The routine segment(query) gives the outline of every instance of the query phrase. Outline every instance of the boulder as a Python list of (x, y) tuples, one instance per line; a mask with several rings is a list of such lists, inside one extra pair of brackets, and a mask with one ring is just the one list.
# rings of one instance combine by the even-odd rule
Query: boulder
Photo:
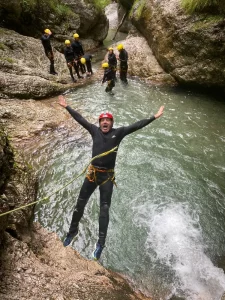
[(55, 60), (55, 68), (59, 75), (56, 76), (49, 74), (50, 63), (44, 52), (40, 39), (36, 39), (31, 37), (21, 35), (14, 31), (3, 28), (0, 28), (0, 98), (5, 99), (15, 98), (22, 99), (42, 99), (62, 92), (69, 88), (75, 87), (78, 85), (84, 84), (85, 79), (81, 79), (76, 84), (72, 83), (65, 59), (64, 55), (57, 51), (54, 47), (54, 42), (52, 43)]
[(157, 60), (164, 70), (169, 73), (180, 83), (186, 85), (209, 87), (224, 87), (225, 83), (225, 62), (224, 58), (225, 50), (225, 26), (222, 21), (222, 16), (202, 14), (187, 15), (181, 7), (181, 0), (172, 0), (168, 2), (167, 0), (151, 0), (147, 1), (143, 0), (135, 2), (130, 13), (131, 21), (143, 35), (147, 40)]
[[(126, 40), (118, 42), (122, 44), (128, 53), (129, 60), (128, 61), (128, 75), (133, 76), (137, 76), (140, 78), (145, 79), (153, 83), (160, 84), (170, 84), (174, 85), (176, 82), (171, 75), (165, 72), (158, 62), (153, 54), (151, 49), (148, 44), (145, 38), (136, 31), (131, 31)], [(118, 56), (119, 52), (117, 51), (116, 44), (113, 45), (115, 55)], [(105, 55), (105, 61), (107, 61), (108, 54)], [(119, 67), (119, 61), (118, 63), (118, 69)]]

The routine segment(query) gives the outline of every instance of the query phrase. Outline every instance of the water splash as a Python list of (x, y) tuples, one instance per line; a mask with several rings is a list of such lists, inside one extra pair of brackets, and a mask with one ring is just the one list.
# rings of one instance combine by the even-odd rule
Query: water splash
[[(148, 236), (146, 242), (147, 251), (152, 252), (152, 250), (156, 253), (156, 257), (162, 264), (166, 264), (173, 272), (173, 289), (175, 295), (184, 297), (189, 300), (220, 300), (225, 288), (225, 276), (223, 270), (215, 267), (210, 259), (206, 254), (202, 237), (202, 233), (197, 213), (190, 212), (187, 204), (178, 203), (178, 204), (168, 204), (164, 206), (152, 205), (147, 208), (145, 204), (138, 208), (138, 214), (135, 221), (140, 225), (144, 225), (148, 232)], [(137, 207), (134, 209), (137, 211)]]

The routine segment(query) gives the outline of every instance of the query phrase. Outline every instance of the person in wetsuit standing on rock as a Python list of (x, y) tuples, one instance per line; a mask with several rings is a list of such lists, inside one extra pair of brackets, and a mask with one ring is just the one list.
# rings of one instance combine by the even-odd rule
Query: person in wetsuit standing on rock
[(82, 73), (83, 75), (86, 71), (86, 68), (85, 67), (80, 61), (81, 58), (84, 54), (84, 50), (82, 44), (79, 39), (79, 34), (75, 33), (74, 36), (73, 34), (74, 40), (71, 46), (72, 46), (75, 56), (77, 57), (79, 66)]
[(48, 58), (50, 61), (50, 74), (55, 75), (57, 75), (57, 72), (55, 71), (54, 64), (54, 56), (51, 44), (50, 39), (52, 35), (52, 33), (49, 29), (45, 29), (44, 32), (44, 33), (41, 38), (41, 41), (44, 48), (45, 54)]
[[(98, 260), (100, 257), (105, 244), (109, 220), (109, 211), (113, 189), (114, 182), (114, 170), (117, 152), (114, 151), (107, 155), (99, 158), (96, 158), (89, 167), (85, 179), (81, 188), (72, 218), (69, 230), (63, 244), (65, 247), (69, 245), (74, 237), (78, 234), (78, 226), (84, 212), (84, 209), (90, 197), (99, 185), (100, 195), (99, 233), (99, 237), (93, 255), (93, 260)], [(68, 106), (64, 97), (62, 94), (59, 98), (59, 104), (67, 110), (75, 120), (91, 134), (93, 141), (92, 154), (92, 158), (96, 156), (112, 149), (117, 146), (117, 148), (124, 137), (146, 126), (162, 115), (164, 110), (164, 106), (161, 106), (158, 112), (149, 118), (138, 121), (132, 125), (120, 127), (115, 129), (113, 126), (114, 119), (112, 114), (108, 112), (100, 114), (99, 119), (99, 126), (90, 123), (75, 110)]]

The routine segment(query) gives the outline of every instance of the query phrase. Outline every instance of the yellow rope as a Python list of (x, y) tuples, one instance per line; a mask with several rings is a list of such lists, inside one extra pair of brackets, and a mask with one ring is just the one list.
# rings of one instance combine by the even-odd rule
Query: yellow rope
[(89, 165), (96, 159), (107, 155), (113, 152), (116, 152), (116, 149), (119, 147), (117, 146), (110, 150), (100, 154), (92, 158), (88, 164), (79, 175), (78, 175), (74, 178), (68, 182), (63, 186), (57, 190), (53, 192), (49, 195), (41, 199), (25, 205), (9, 211), (5, 212), (1, 214), (0, 213), (0, 217), (1, 217), (8, 214), (22, 209), (27, 207), (38, 203), (42, 201), (48, 201), (51, 196), (57, 193), (66, 187), (85, 173)]

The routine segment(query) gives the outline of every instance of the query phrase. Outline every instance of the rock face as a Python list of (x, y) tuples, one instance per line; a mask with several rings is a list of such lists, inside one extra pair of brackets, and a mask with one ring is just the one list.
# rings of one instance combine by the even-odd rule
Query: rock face
[[(138, 36), (134, 33), (133, 37), (131, 33), (126, 40), (122, 41), (122, 43), (127, 51), (129, 56), (128, 70), (128, 74), (132, 76), (137, 76), (151, 81), (155, 83), (162, 83), (175, 84), (175, 81), (171, 75), (166, 73), (157, 61), (150, 48), (146, 40), (143, 36)], [(116, 51), (115, 49), (115, 53), (117, 53)]]
[[(13, 150), (5, 133), (0, 128), (0, 199), (0, 214), (4, 213), (17, 207), (22, 206), (34, 201), (36, 194), (37, 187), (36, 183), (36, 179), (28, 165), (25, 164), (24, 158), (15, 154)], [(23, 233), (29, 230), (29, 224), (31, 220), (32, 214), (32, 210), (28, 208), (16, 212), (13, 214), (9, 214), (0, 217), (0, 248), (3, 242), (2, 237), (4, 230), (8, 230), (14, 236), (19, 237), (21, 233)]]
[[(63, 54), (54, 49), (55, 64), (55, 68), (59, 76), (49, 75), (49, 68), (50, 64), (48, 59), (45, 55), (43, 47), (40, 40), (30, 37), (21, 35), (11, 30), (0, 28), (0, 98), (7, 99), (13, 98), (26, 99), (42, 99), (61, 92), (69, 88), (84, 84), (85, 80), (79, 80), (76, 84), (72, 83), (65, 59)], [(74, 75), (76, 79), (78, 76)], [(52, 44), (54, 47), (54, 42)]]
[(0, 289), (0, 296), (1, 300), (25, 299), (34, 300), (38, 299), (43, 300), (49, 299), (66, 300), (73, 300), (77, 299), (88, 300), (99, 300), (103, 299), (114, 300), (139, 300), (150, 299), (137, 294), (133, 292), (125, 280), (120, 276), (105, 269), (96, 262), (86, 260), (70, 247), (64, 248), (62, 243), (54, 233), (49, 233), (38, 224), (34, 224), (30, 236), (24, 234), (18, 239), (5, 232), (4, 241), (4, 248), (2, 247), (0, 254), (0, 272), (1, 276)]
[(68, 72), (63, 55), (56, 51), (55, 52), (55, 69), (59, 72), (59, 76), (49, 75), (49, 66), (50, 64), (48, 59), (45, 55), (40, 40), (25, 36), (20, 35), (14, 31), (0, 28), (0, 54), (1, 58), (0, 63), (0, 88), (1, 98), (15, 97), (25, 99), (33, 98), (34, 99), (42, 98), (55, 93), (63, 89), (63, 80), (65, 80), (65, 76)]
[(63, 0), (63, 1), (67, 6), (71, 8), (72, 11), (79, 15), (79, 27), (76, 28), (76, 31), (84, 38), (90, 38), (96, 41), (102, 42), (105, 38), (107, 36), (109, 23), (104, 13), (104, 12), (94, 6), (93, 1), (87, 1), (67, 0)]
[[(9, 142), (5, 133), (3, 130), (2, 126), (0, 126), (0, 178), (0, 192), (1, 190), (0, 197), (0, 212), (3, 212), (9, 210), (9, 205), (8, 200), (4, 192), (5, 192), (5, 188), (9, 180), (13, 173), (13, 171), (14, 157), (13, 152), (9, 144)], [(6, 217), (2, 217), (1, 219), (0, 217), (0, 235), (1, 237), (1, 232), (4, 231), (7, 225), (6, 222)]]
[(224, 58), (225, 52), (225, 26), (221, 16), (193, 15), (194, 16), (186, 15), (181, 8), (180, 0), (173, 0), (169, 1), (165, 0), (143, 0), (134, 2), (130, 15), (132, 22), (144, 36), (147, 40), (156, 58), (164, 70), (172, 75), (179, 83), (184, 84), (208, 87), (224, 87), (225, 83), (225, 62)]
[(54, 35), (55, 40), (59, 43), (64, 42), (64, 40), (72, 38), (74, 32), (78, 32), (82, 37), (93, 41), (95, 47), (102, 43), (106, 36), (108, 31), (108, 21), (103, 11), (95, 6), (93, 1), (71, 0), (62, 0), (61, 2), (57, 0), (36, 1), (12, 1), (2, 0), (0, 4), (0, 22), (2, 26), (12, 29), (24, 35), (36, 37), (37, 38), (43, 31), (45, 27), (50, 28)]

